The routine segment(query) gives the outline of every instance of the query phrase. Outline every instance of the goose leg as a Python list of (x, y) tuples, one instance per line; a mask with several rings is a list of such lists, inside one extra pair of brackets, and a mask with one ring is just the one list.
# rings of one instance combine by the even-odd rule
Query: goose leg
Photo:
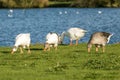
[(88, 53), (90, 53), (92, 46), (92, 44), (88, 43), (88, 47), (87, 45), (88, 49), (87, 47)]
[(50, 51), (50, 45), (48, 48), (48, 51)]
[(57, 49), (57, 47), (53, 47), (55, 48), (56, 51)]
[(20, 52), (23, 53), (22, 47), (20, 47)]
[(90, 48), (88, 46), (88, 53), (90, 53)]
[(70, 39), (70, 47), (72, 44), (72, 39)]
[(76, 45), (78, 45), (78, 38), (76, 41)]
[(54, 45), (55, 50), (57, 50), (57, 46), (59, 45), (55, 44)]
[(96, 52), (98, 52), (98, 45), (95, 45), (96, 49)]
[(49, 48), (49, 44), (47, 43), (45, 43), (44, 47), (44, 51), (48, 51), (46, 50)]
[(29, 46), (27, 46), (28, 50), (29, 55), (31, 52)]
[(103, 51), (102, 51), (104, 54), (105, 50), (105, 46), (102, 46)]
[(96, 47), (96, 52), (98, 52), (98, 47)]

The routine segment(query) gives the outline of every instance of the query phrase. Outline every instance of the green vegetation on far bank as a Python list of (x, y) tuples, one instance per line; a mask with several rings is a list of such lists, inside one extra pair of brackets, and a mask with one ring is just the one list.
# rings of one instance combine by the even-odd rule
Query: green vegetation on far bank
[(50, 1), (48, 7), (73, 7), (70, 5), (74, 2), (71, 1), (67, 2), (60, 2)]
[(73, 45), (73, 46), (66, 45), (62, 45), (58, 46), (58, 50), (56, 52), (52, 47), (51, 51), (48, 51), (44, 52), (43, 49), (43, 45), (38, 44), (34, 45), (31, 45), (31, 54), (27, 54), (27, 50), (24, 50), (24, 54), (20, 54), (18, 50), (14, 55), (10, 55), (11, 47), (0, 47), (0, 80), (28, 80), (26, 79), (33, 80), (119, 80), (120, 78), (120, 53), (119, 44), (108, 44), (106, 47), (106, 51), (104, 54), (100, 48), (100, 52), (96, 53), (94, 48), (92, 48), (92, 52), (90, 53), (88, 53), (86, 47), (86, 43), (82, 43), (77, 46)]
[(92, 8), (107, 7), (120, 7), (120, 0), (0, 0), (0, 8), (37, 8), (52, 7), (71, 7), (86, 8)]

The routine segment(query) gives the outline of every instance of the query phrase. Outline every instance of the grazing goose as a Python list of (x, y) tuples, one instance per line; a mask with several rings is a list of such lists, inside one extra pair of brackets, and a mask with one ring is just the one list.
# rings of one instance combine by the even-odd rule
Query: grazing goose
[(96, 32), (92, 34), (88, 43), (88, 52), (90, 52), (90, 50), (93, 44), (94, 44), (96, 48), (96, 52), (98, 52), (98, 47), (100, 47), (101, 46), (103, 50), (101, 51), (105, 52), (105, 48), (104, 48), (107, 43), (109, 43), (109, 41), (111, 37), (113, 34), (112, 34), (105, 32)]
[(75, 40), (76, 40), (76, 45), (78, 45), (78, 41), (84, 36), (87, 31), (79, 28), (72, 28), (68, 29), (65, 33), (64, 31), (61, 35), (60, 42), (62, 43), (65, 36), (68, 36), (66, 37), (70, 38), (70, 45), (72, 45), (72, 41)]
[(59, 42), (59, 37), (57, 33), (51, 32), (46, 35), (46, 40), (44, 48), (44, 51), (49, 50), (51, 49), (49, 48), (53, 46), (57, 51), (57, 47)]
[(30, 38), (30, 33), (22, 33), (16, 36), (16, 38), (14, 48), (12, 50), (11, 54), (13, 54), (16, 50), (17, 52), (18, 47), (20, 47), (20, 50), (22, 54), (23, 52), (22, 48), (25, 48), (27, 45), (28, 51), (29, 54), (30, 52), (30, 47), (29, 49), (31, 39)]

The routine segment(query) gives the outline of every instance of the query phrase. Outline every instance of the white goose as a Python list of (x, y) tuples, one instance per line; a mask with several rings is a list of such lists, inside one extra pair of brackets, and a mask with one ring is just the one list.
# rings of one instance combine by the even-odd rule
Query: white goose
[(53, 46), (57, 51), (58, 41), (59, 43), (59, 37), (57, 33), (51, 32), (47, 34), (46, 37), (46, 43), (45, 41), (44, 51), (49, 50), (51, 49), (49, 48)]
[(16, 36), (14, 48), (12, 50), (11, 54), (13, 54), (16, 50), (17, 52), (18, 47), (20, 47), (21, 54), (22, 52), (23, 54), (22, 46), (24, 49), (27, 45), (28, 51), (28, 53), (32, 53), (30, 51), (30, 47), (29, 49), (31, 41), (30, 34), (31, 33), (22, 33)]
[(8, 17), (13, 17), (13, 10), (11, 8), (8, 12)]
[(68, 36), (66, 37), (70, 38), (70, 45), (72, 45), (72, 41), (75, 40), (76, 40), (76, 45), (78, 45), (78, 41), (83, 37), (84, 37), (84, 36), (87, 31), (80, 28), (71, 28), (61, 34), (61, 41), (60, 39), (61, 43), (62, 43), (65, 36)]

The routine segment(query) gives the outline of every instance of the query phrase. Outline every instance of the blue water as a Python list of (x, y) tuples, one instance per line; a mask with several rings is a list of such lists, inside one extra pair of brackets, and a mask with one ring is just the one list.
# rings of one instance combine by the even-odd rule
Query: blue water
[[(22, 33), (31, 33), (31, 40), (33, 44), (36, 43), (44, 43), (45, 41), (45, 37), (48, 32), (56, 32), (59, 34), (60, 34), (64, 31), (72, 27), (77, 27), (82, 28), (88, 31), (85, 36), (78, 42), (88, 42), (89, 38), (91, 34), (97, 31), (105, 31), (114, 34), (111, 38), (110, 43), (113, 43), (120, 42), (120, 9), (118, 8), (93, 8), (95, 9), (89, 8), (45, 8), (41, 9), (13, 9), (13, 13), (11, 13), (12, 17), (7, 15), (9, 15), (9, 9), (0, 9), (0, 46), (13, 46), (14, 44), (15, 38), (17, 34)], [(68, 44), (67, 43), (69, 42), (69, 38), (65, 38), (64, 43)], [(101, 11), (101, 13), (98, 12)]]

